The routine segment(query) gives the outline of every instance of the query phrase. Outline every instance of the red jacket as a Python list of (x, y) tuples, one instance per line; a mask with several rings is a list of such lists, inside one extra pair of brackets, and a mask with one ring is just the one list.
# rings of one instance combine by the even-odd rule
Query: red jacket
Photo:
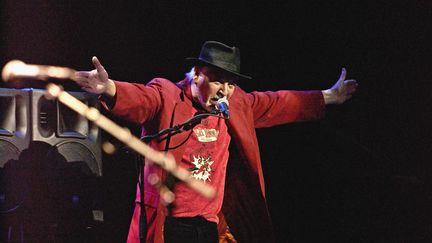
[[(224, 201), (222, 209), (223, 215), (233, 234), (238, 242), (274, 242), (273, 232), (265, 198), (265, 187), (258, 143), (255, 129), (294, 122), (315, 120), (323, 118), (325, 106), (321, 91), (298, 91), (254, 92), (248, 93), (237, 86), (230, 100), (230, 118), (227, 122), (228, 130), (231, 136), (230, 155), (228, 163)], [(142, 125), (146, 134), (154, 134), (163, 129), (182, 123), (191, 118), (192, 102), (184, 93), (190, 91), (190, 86), (186, 79), (176, 84), (166, 79), (157, 78), (145, 85), (122, 82), (115, 82), (117, 91), (114, 105), (111, 110), (114, 114)], [(158, 189), (146, 183), (144, 198), (146, 208), (148, 227), (147, 242), (163, 242), (162, 235), (162, 228), (164, 217), (164, 208), (159, 202), (159, 194)], [(188, 132), (184, 132), (173, 136), (170, 142), (170, 147), (181, 145), (170, 151), (177, 161), (181, 160)], [(139, 242), (137, 227), (138, 227), (139, 206), (134, 213), (128, 238), (128, 242)], [(165, 179), (165, 172), (157, 166), (152, 165), (146, 160), (144, 171), (146, 176), (153, 172)], [(149, 146), (162, 152), (165, 148), (165, 140), (161, 142), (152, 141)]]

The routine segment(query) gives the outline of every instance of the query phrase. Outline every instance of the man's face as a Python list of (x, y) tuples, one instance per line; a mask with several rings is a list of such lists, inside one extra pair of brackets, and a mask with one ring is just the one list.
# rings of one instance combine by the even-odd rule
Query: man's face
[(197, 100), (205, 110), (210, 111), (217, 105), (217, 101), (221, 98), (225, 97), (228, 99), (231, 97), (235, 89), (234, 78), (222, 71), (215, 68), (207, 67), (196, 68), (196, 75), (193, 80), (192, 91), (193, 98)]

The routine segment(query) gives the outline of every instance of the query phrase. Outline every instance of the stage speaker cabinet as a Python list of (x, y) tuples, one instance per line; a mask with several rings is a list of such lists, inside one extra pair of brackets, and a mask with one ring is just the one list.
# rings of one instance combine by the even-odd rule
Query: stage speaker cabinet
[(0, 168), (3, 168), (6, 163), (11, 160), (17, 160), (21, 152), (26, 148), (27, 148), (31, 139), (30, 122), (30, 109), (29, 105), (30, 101), (28, 92), (15, 89), (0, 89), (0, 163)]
[[(45, 97), (45, 89), (8, 89), (0, 88), (0, 222), (1, 233), (0, 241), (7, 240), (4, 236), (15, 238), (22, 238), (24, 233), (26, 239), (31, 241), (37, 239), (44, 241), (48, 235), (52, 239), (80, 237), (97, 223), (103, 221), (101, 185), (102, 170), (101, 134), (99, 128), (93, 123), (61, 103), (56, 99), (50, 100)], [(67, 92), (90, 107), (100, 108), (97, 95), (85, 92)]]
[[(12, 159), (17, 160), (21, 152), (29, 147), (30, 143), (37, 141), (46, 143), (52, 146), (52, 150), (48, 151), (47, 156), (51, 161), (57, 159), (50, 156), (63, 156), (67, 162), (72, 162), (77, 161), (84, 162), (88, 168), (89, 172), (97, 176), (102, 176), (102, 158), (100, 146), (100, 130), (97, 126), (66, 106), (56, 100), (48, 100), (44, 95), (46, 90), (38, 89), (4, 89), (0, 88), (0, 155), (0, 168), (2, 168), (6, 162)], [(96, 95), (85, 92), (68, 92), (73, 96), (87, 105), (93, 107), (99, 108), (99, 103)], [(57, 154), (52, 153), (57, 150)]]

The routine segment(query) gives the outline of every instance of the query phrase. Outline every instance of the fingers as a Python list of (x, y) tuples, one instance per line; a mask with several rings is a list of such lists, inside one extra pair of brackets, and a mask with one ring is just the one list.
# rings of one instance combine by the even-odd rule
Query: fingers
[(79, 71), (75, 72), (75, 77), (80, 78), (88, 78), (90, 74), (90, 72), (88, 71)]
[(95, 67), (96, 68), (90, 71), (76, 71), (74, 75), (74, 81), (84, 90), (88, 92), (96, 92), (97, 88), (102, 89), (101, 87), (97, 87), (97, 85), (108, 80), (108, 75), (106, 71), (97, 58), (95, 55), (92, 59), (92, 62)]
[(351, 79), (349, 80), (345, 80), (344, 83), (346, 87), (355, 89), (359, 86), (356, 80)]
[(88, 84), (89, 74), (90, 76), (89, 72), (76, 72), (74, 77), (74, 81), (80, 86), (83, 87), (81, 86), (86, 86)]
[(93, 56), (92, 61), (95, 68), (97, 69), (98, 73), (101, 73), (106, 72), (104, 68), (101, 64), (96, 56)]
[(344, 81), (346, 77), (346, 69), (347, 68), (343, 67), (341, 73), (340, 78), (339, 76), (339, 81)]
[(344, 82), (346, 86), (354, 87), (358, 87), (359, 86), (356, 80), (351, 79), (349, 80), (345, 80)]
[(352, 94), (356, 92), (357, 90), (358, 85), (356, 81), (354, 80), (346, 80), (345, 83), (345, 92), (348, 94)]

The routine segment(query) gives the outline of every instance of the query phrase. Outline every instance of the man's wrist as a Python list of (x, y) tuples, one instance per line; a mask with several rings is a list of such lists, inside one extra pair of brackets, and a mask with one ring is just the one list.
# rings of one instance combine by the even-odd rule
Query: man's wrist
[(114, 97), (116, 93), (116, 87), (114, 81), (110, 79), (108, 79), (107, 88), (105, 92), (105, 94), (111, 97)]
[(326, 105), (331, 104), (332, 104), (336, 103), (336, 99), (334, 91), (330, 89), (326, 89), (328, 90), (322, 90), (323, 98), (324, 98), (324, 102)]

